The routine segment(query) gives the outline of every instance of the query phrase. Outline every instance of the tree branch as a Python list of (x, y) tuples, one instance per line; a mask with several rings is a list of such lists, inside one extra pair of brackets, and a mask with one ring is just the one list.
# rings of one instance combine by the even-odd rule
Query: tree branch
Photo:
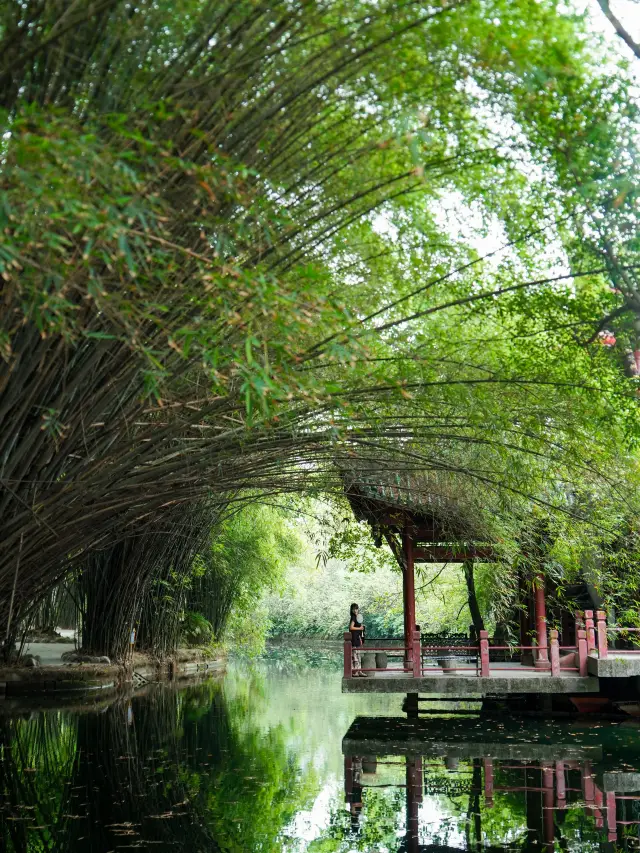
[(634, 40), (610, 8), (609, 0), (597, 0), (603, 12), (613, 27), (616, 33), (627, 45), (632, 51), (636, 57), (640, 59), (640, 44)]

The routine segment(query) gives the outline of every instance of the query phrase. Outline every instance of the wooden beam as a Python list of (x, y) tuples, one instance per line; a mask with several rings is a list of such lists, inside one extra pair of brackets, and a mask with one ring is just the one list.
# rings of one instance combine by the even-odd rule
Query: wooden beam
[(394, 534), (387, 530), (383, 530), (383, 534), (396, 560), (403, 571), (406, 567), (406, 561), (403, 547)]
[(426, 562), (441, 563), (445, 562), (462, 563), (468, 560), (491, 562), (495, 560), (495, 555), (492, 547), (479, 547), (475, 548), (471, 547), (463, 549), (456, 549), (449, 545), (424, 545), (414, 549), (414, 558), (415, 562)]

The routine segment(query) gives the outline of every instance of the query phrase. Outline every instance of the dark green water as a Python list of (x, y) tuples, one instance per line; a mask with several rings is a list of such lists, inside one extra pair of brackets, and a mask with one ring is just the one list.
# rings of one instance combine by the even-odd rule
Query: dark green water
[[(233, 662), (225, 679), (180, 689), (161, 687), (92, 709), (31, 711), (10, 715), (0, 705), (0, 849), (17, 853), (41, 851), (223, 851), (229, 853), (276, 851), (407, 853), (474, 851), (607, 851), (639, 849), (640, 793), (631, 772), (640, 772), (640, 727), (634, 723), (510, 721), (439, 718), (408, 726), (400, 713), (400, 698), (341, 696), (339, 668), (317, 655), (279, 652), (252, 667)], [(341, 742), (356, 718), (377, 716), (377, 725), (360, 718), (344, 755)]]

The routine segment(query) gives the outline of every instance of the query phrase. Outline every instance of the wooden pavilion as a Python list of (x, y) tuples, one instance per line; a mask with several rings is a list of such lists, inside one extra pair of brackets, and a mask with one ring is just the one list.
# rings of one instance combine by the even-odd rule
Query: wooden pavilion
[(402, 571), (403, 584), (404, 637), (405, 647), (410, 648), (416, 627), (415, 588), (415, 563), (456, 563), (492, 561), (496, 558), (488, 533), (479, 519), (477, 508), (450, 479), (404, 470), (393, 469), (369, 462), (358, 462), (342, 468), (342, 476), (346, 495), (357, 520), (368, 522), (376, 545), (388, 544)]
[[(403, 574), (404, 637), (377, 648), (368, 639), (364, 653), (376, 658), (375, 664), (363, 665), (361, 670), (373, 678), (354, 677), (350, 632), (345, 633), (343, 692), (405, 693), (408, 713), (416, 713), (419, 694), (455, 697), (535, 697), (542, 708), (551, 707), (551, 695), (556, 695), (558, 708), (570, 702), (579, 708), (601, 701), (614, 702), (639, 697), (640, 648), (611, 651), (610, 640), (613, 632), (632, 632), (640, 629), (608, 625), (605, 612), (588, 607), (582, 612), (564, 612), (557, 604), (552, 614), (556, 629), (547, 630), (547, 581), (542, 575), (519, 579), (519, 606), (520, 636), (518, 645), (498, 637), (490, 638), (483, 627), (457, 648), (445, 637), (442, 642), (424, 641), (416, 622), (415, 563), (471, 563), (497, 561), (498, 555), (487, 522), (487, 509), (477, 503), (483, 496), (467, 494), (456, 477), (430, 472), (417, 472), (394, 461), (381, 463), (377, 460), (351, 458), (340, 466), (343, 488), (357, 520), (368, 522), (376, 545), (388, 544)], [(401, 662), (392, 667), (387, 665), (387, 655)]]

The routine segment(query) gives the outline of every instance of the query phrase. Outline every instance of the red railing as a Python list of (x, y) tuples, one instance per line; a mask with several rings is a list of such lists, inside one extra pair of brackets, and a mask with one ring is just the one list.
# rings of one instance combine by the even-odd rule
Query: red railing
[[(359, 653), (385, 653), (390, 657), (402, 659), (402, 666), (369, 667), (361, 666), (358, 671), (365, 673), (399, 673), (419, 677), (435, 670), (442, 672), (467, 672), (480, 677), (491, 677), (491, 671), (491, 652), (506, 651), (512, 654), (529, 650), (537, 659), (533, 666), (519, 665), (509, 666), (502, 662), (493, 670), (521, 672), (525, 671), (548, 672), (550, 676), (556, 677), (566, 672), (574, 672), (583, 677), (587, 675), (587, 633), (585, 629), (578, 629), (578, 643), (574, 646), (559, 646), (558, 631), (551, 630), (549, 647), (514, 645), (490, 645), (487, 631), (480, 631), (479, 644), (464, 646), (456, 645), (428, 646), (422, 647), (420, 629), (416, 628), (411, 645), (375, 646), (367, 644), (358, 648)], [(442, 658), (447, 657), (447, 653), (458, 653), (469, 652), (466, 657), (475, 659), (475, 664), (449, 665), (445, 667), (438, 665), (425, 665), (424, 659), (442, 653)], [(354, 678), (352, 637), (349, 631), (344, 636), (344, 678)], [(560, 651), (574, 653), (573, 665), (567, 665), (568, 661), (561, 660)]]
[[(374, 672), (399, 673), (416, 675), (415, 669), (412, 662), (406, 663), (412, 660), (412, 649), (408, 649), (404, 645), (400, 646), (372, 646), (368, 644), (358, 648), (359, 653), (370, 652), (375, 653), (384, 652), (390, 657), (401, 657), (404, 664), (400, 667), (384, 667), (380, 668), (370, 667), (360, 667), (359, 671), (366, 673)], [(353, 667), (353, 648), (351, 634), (349, 631), (344, 634), (344, 678), (350, 678), (354, 676)], [(421, 675), (418, 671), (417, 676)]]
[[(492, 665), (495, 672), (512, 672), (534, 671), (541, 674), (548, 671), (553, 678), (566, 673), (576, 673), (581, 677), (588, 676), (588, 660), (590, 656), (605, 660), (609, 655), (609, 635), (634, 635), (639, 643), (637, 648), (618, 650), (628, 654), (640, 654), (640, 628), (607, 625), (605, 611), (585, 611), (576, 613), (576, 645), (559, 646), (558, 630), (549, 631), (549, 646), (519, 645), (491, 645), (487, 631), (479, 631), (479, 643), (472, 645), (434, 645), (422, 646), (420, 631), (417, 625), (411, 644), (405, 647), (402, 640), (397, 641), (401, 645), (362, 646), (360, 652), (384, 652), (391, 657), (402, 658), (402, 667), (362, 667), (363, 673), (398, 672), (418, 677), (434, 671), (451, 672), (468, 672), (480, 677), (491, 677)], [(509, 661), (498, 662), (491, 660), (491, 654), (498, 652), (507, 652), (511, 656), (519, 652), (529, 652), (534, 660), (532, 665), (516, 664), (508, 666)], [(463, 652), (469, 652), (465, 657), (475, 659), (475, 663), (461, 661), (444, 667), (440, 665), (425, 665), (425, 658), (437, 657), (439, 651), (442, 658), (451, 656), (452, 661)], [(347, 632), (344, 636), (344, 678), (353, 677), (351, 634)], [(377, 642), (391, 643), (396, 641), (390, 639)]]
[[(609, 636), (622, 635), (633, 635), (635, 640), (640, 643), (640, 628), (634, 627), (615, 626), (607, 625), (605, 611), (596, 611), (594, 620), (594, 611), (585, 611), (584, 615), (586, 628), (588, 636), (589, 654), (596, 652), (599, 659), (607, 659), (609, 655)], [(640, 654), (640, 645), (635, 648), (615, 650), (626, 654)]]
[[(389, 656), (402, 659), (402, 666), (392, 667), (362, 667), (363, 673), (398, 672), (417, 677), (435, 671), (472, 673), (481, 677), (490, 677), (493, 666), (494, 671), (509, 672), (535, 671), (540, 674), (547, 671), (553, 677), (566, 673), (577, 673), (581, 678), (588, 675), (588, 658), (593, 656), (605, 661), (609, 656), (609, 638), (616, 636), (637, 638), (638, 646), (634, 648), (615, 650), (627, 654), (640, 654), (640, 628), (607, 625), (605, 611), (586, 611), (576, 613), (576, 645), (559, 646), (558, 631), (550, 630), (548, 646), (500, 645), (491, 645), (487, 631), (481, 631), (478, 644), (471, 645), (429, 645), (421, 646), (421, 635), (417, 625), (411, 644), (405, 647), (403, 640), (386, 639), (375, 641), (381, 643), (397, 643), (397, 645), (363, 646), (361, 652), (386, 652)], [(518, 652), (529, 652), (534, 659), (533, 665), (518, 664), (511, 666), (506, 665), (509, 661), (499, 662), (491, 660), (492, 653), (507, 652), (511, 656)], [(439, 665), (425, 665), (425, 658), (436, 657), (438, 652), (442, 653), (441, 657), (458, 656), (460, 652), (468, 652), (466, 658), (475, 658), (475, 663), (452, 664), (444, 668)], [(348, 631), (344, 636), (344, 677), (353, 678), (351, 635)], [(573, 654), (573, 660), (568, 659), (569, 654)]]

